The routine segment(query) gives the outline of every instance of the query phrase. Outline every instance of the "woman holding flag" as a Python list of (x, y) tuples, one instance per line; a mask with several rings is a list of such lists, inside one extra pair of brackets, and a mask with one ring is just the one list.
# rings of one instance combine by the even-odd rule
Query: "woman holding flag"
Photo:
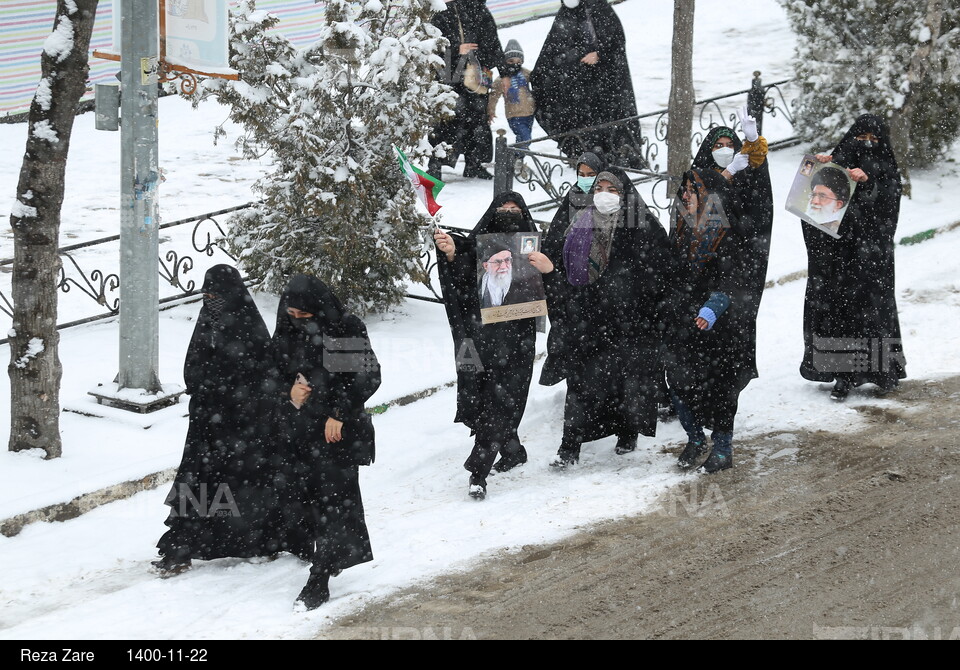
[(474, 448), (463, 466), (471, 473), (468, 491), (469, 496), (480, 501), (486, 497), (486, 479), (491, 471), (504, 472), (527, 462), (527, 454), (519, 439), (517, 430), (525, 408), (533, 369), (535, 350), (535, 319), (527, 318), (483, 324), (481, 317), (481, 297), (478, 279), (478, 255), (507, 256), (501, 262), (506, 264), (521, 256), (498, 251), (477, 239), (487, 235), (539, 232), (520, 193), (506, 192), (496, 196), (469, 236), (452, 236), (438, 229), (433, 234), (438, 253), (438, 270), (447, 314), (455, 346), (457, 366), (457, 410), (455, 421), (468, 426), (475, 437)]

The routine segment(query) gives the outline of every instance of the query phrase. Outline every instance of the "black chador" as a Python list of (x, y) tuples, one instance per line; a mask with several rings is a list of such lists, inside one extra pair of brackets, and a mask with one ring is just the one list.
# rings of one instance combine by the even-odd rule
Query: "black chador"
[(548, 355), (539, 382), (547, 386), (567, 381), (563, 435), (556, 465), (561, 468), (578, 461), (582, 443), (617, 434), (619, 454), (634, 450), (638, 434), (656, 435), (659, 351), (662, 336), (660, 318), (669, 262), (665, 231), (647, 207), (624, 171), (609, 167), (598, 175), (594, 186), (608, 182), (620, 190), (618, 209), (597, 208), (595, 192), (592, 204), (574, 212), (565, 228), (555, 220), (544, 240), (542, 252), (552, 261), (555, 270), (543, 275), (549, 311)]
[[(430, 140), (432, 144), (449, 143), (454, 149), (444, 160), (432, 159), (429, 170), (435, 177), (440, 177), (440, 163), (453, 168), (459, 155), (463, 153), (466, 163), (463, 176), (490, 178), (480, 163), (492, 161), (492, 134), (487, 118), (487, 95), (470, 91), (462, 83), (464, 67), (468, 60), (475, 58), (480, 65), (491, 70), (502, 68), (503, 54), (495, 22), (483, 0), (453, 0), (446, 4), (446, 8), (432, 17), (431, 22), (450, 43), (443, 55), (445, 64), (443, 80), (452, 86), (458, 97), (454, 118), (441, 123), (431, 132)], [(478, 45), (473, 55), (460, 55), (460, 46), (465, 43), (474, 43)]]
[[(499, 472), (526, 462), (527, 455), (518, 438), (517, 430), (525, 409), (535, 354), (535, 321), (531, 318), (482, 325), (480, 316), (481, 298), (477, 276), (478, 236), (488, 234), (538, 232), (522, 196), (514, 192), (505, 192), (496, 196), (471, 233), (466, 237), (454, 236), (456, 251), (453, 261), (448, 261), (445, 254), (439, 253), (438, 268), (447, 314), (453, 337), (457, 363), (457, 412), (455, 421), (465, 424), (475, 435), (475, 446), (464, 467), (479, 479), (486, 479), (499, 452), (501, 459), (495, 466)], [(512, 202), (520, 209), (515, 212), (500, 212), (496, 210)], [(513, 263), (527, 262), (526, 258), (514, 253)]]
[[(894, 238), (898, 222), (902, 183), (886, 124), (880, 117), (866, 114), (858, 118), (833, 151), (833, 161), (848, 169), (860, 168), (868, 176), (867, 181), (857, 184), (838, 231), (840, 238), (835, 239), (808, 225), (802, 225), (808, 256), (808, 277), (804, 307), (804, 357), (800, 367), (801, 376), (812, 381), (838, 381), (834, 397), (839, 400), (845, 396), (849, 387), (873, 382), (885, 392), (895, 387), (906, 374), (895, 292)], [(857, 140), (869, 134), (877, 140)]]
[[(681, 467), (690, 467), (705, 450), (703, 427), (709, 425), (713, 430), (713, 455), (703, 467), (709, 471), (729, 468), (732, 463), (732, 441), (739, 394), (756, 374), (749, 364), (753, 357), (751, 338), (752, 308), (744, 297), (749, 293), (745, 287), (737, 206), (732, 189), (725, 178), (713, 169), (694, 168), (683, 175), (670, 236), (675, 262), (669, 303), (666, 365), (667, 377), (680, 420), (688, 436), (688, 447), (681, 456)], [(704, 319), (710, 327), (698, 328), (697, 318)]]
[[(619, 18), (605, 0), (580, 0), (576, 7), (571, 8), (564, 4), (559, 8), (531, 75), (531, 82), (537, 101), (536, 118), (542, 128), (551, 135), (602, 124), (637, 115), (636, 103), (626, 55), (624, 32)], [(640, 122), (634, 121), (620, 126), (594, 131), (579, 138), (571, 137), (559, 140), (560, 149), (571, 158), (585, 151), (597, 152), (610, 164), (641, 168), (643, 160), (628, 157), (640, 154)], [(595, 51), (598, 61), (594, 64), (582, 63), (581, 59)]]
[[(737, 223), (737, 235), (731, 237), (731, 242), (739, 245), (738, 254), (743, 265), (740, 271), (742, 287), (741, 303), (738, 307), (745, 333), (747, 348), (743, 364), (751, 371), (753, 379), (758, 376), (756, 365), (756, 320), (766, 281), (773, 220), (773, 200), (768, 159), (758, 166), (750, 166), (736, 173), (730, 183), (729, 195)], [(739, 154), (744, 144), (731, 128), (720, 126), (709, 131), (693, 161), (692, 167), (701, 171), (710, 170), (720, 173), (723, 169), (717, 164), (712, 155), (713, 146), (721, 135), (732, 138), (734, 153)]]
[[(283, 506), (284, 548), (312, 561), (310, 579), (298, 598), (310, 610), (329, 599), (328, 578), (347, 568), (373, 559), (360, 492), (358, 466), (373, 463), (375, 446), (372, 423), (363, 406), (380, 385), (380, 367), (370, 345), (365, 325), (359, 318), (346, 312), (341, 302), (323, 282), (313, 276), (295, 275), (281, 296), (272, 346), (277, 376), (277, 410), (274, 416), (274, 431), (286, 460)], [(293, 399), (292, 389), (299, 382), (311, 389), (298, 409)]]
[(267, 527), (267, 517), (276, 507), (270, 463), (273, 456), (262, 429), (269, 412), (269, 403), (260, 392), (269, 364), (268, 353), (269, 333), (237, 269), (221, 264), (207, 271), (202, 288), (204, 300), (186, 356), (183, 375), (190, 398), (188, 431), (182, 459), (167, 503), (171, 508), (166, 524), (169, 528), (157, 544), (163, 558), (157, 565), (163, 571), (185, 569), (191, 559), (261, 556), (278, 550)]

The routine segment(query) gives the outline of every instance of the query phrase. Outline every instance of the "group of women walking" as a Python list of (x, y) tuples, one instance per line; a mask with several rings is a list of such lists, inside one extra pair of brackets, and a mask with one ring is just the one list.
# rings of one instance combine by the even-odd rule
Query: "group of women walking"
[[(543, 279), (550, 326), (540, 384), (567, 382), (562, 433), (552, 467), (561, 471), (578, 464), (583, 444), (615, 435), (617, 455), (635, 451), (639, 435), (654, 436), (665, 387), (688, 438), (677, 465), (713, 473), (733, 466), (733, 435), (740, 393), (757, 374), (756, 319), (765, 284), (773, 215), (766, 143), (745, 109), (741, 113), (744, 140), (728, 127), (711, 128), (690, 168), (680, 177), (669, 234), (647, 207), (626, 172), (588, 151), (576, 159), (576, 176), (537, 249), (521, 256)], [(380, 385), (380, 369), (362, 321), (349, 313), (323, 281), (304, 275), (293, 276), (281, 297), (272, 337), (236, 269), (221, 265), (208, 270), (202, 289), (204, 300), (186, 357), (184, 376), (190, 399), (190, 420), (183, 458), (167, 502), (170, 508), (156, 566), (165, 577), (184, 571), (194, 559), (296, 555), (311, 563), (310, 576), (296, 600), (310, 610), (329, 600), (329, 579), (344, 569), (372, 559), (357, 471), (374, 460), (374, 430), (363, 405)], [(878, 116), (862, 115), (832, 153), (817, 157), (843, 166), (858, 184), (837, 240), (804, 224), (809, 271), (804, 307), (804, 355), (800, 370), (805, 379), (836, 382), (832, 397), (841, 401), (852, 387), (871, 382), (887, 393), (906, 375), (894, 291), (893, 237), (899, 212), (900, 177), (886, 124)], [(521, 194), (498, 193), (469, 236), (435, 233), (440, 281), (457, 356), (457, 420), (470, 428), (475, 443), (463, 466), (470, 472), (469, 496), (485, 499), (488, 475), (524, 465), (529, 457), (518, 432), (534, 370), (535, 322), (530, 318), (483, 324), (477, 267), (481, 236), (539, 232)], [(827, 338), (882, 340), (893, 353), (881, 368), (864, 370), (855, 357), (824, 367), (815, 356), (817, 343)]]
[[(756, 321), (765, 285), (774, 211), (765, 142), (753, 118), (740, 110), (743, 139), (729, 126), (709, 130), (689, 170), (681, 176), (669, 235), (647, 207), (625, 172), (591, 151), (576, 160), (577, 175), (544, 235), (541, 249), (525, 257), (542, 275), (549, 312), (547, 355), (539, 380), (544, 386), (567, 382), (562, 437), (552, 466), (562, 470), (578, 463), (583, 443), (616, 435), (616, 454), (634, 451), (639, 435), (655, 435), (658, 404), (665, 402), (663, 388), (689, 439), (678, 459), (679, 467), (715, 472), (732, 467), (734, 425), (741, 392), (757, 374)], [(885, 122), (876, 116), (862, 115), (832, 153), (818, 156), (821, 161), (836, 160), (861, 185), (850, 203), (849, 220), (838, 240), (803, 224), (809, 264), (803, 335), (806, 349), (800, 373), (807, 379), (836, 382), (831, 397), (841, 401), (852, 386), (875, 382), (883, 394), (906, 375), (893, 287), (893, 238), (898, 216), (900, 180)], [(458, 355), (464, 342), (476, 342), (480, 364), (458, 365), (458, 420), (466, 424), (475, 436), (474, 454), (484, 454), (482, 468), (474, 456), (466, 461), (471, 497), (485, 498), (489, 473), (522, 465), (528, 457), (517, 433), (533, 371), (533, 320), (481, 325), (477, 300), (476, 245), (481, 234), (535, 230), (522, 195), (510, 191), (497, 196), (470, 236), (435, 233), (441, 282)], [(828, 367), (813, 359), (814, 343), (827, 338), (882, 340), (892, 353), (883, 369), (865, 370), (855, 367), (856, 352)], [(498, 225), (509, 209), (517, 211), (516, 225)], [(709, 447), (703, 429), (711, 429)]]
[(296, 600), (310, 610), (329, 599), (329, 578), (347, 568), (373, 559), (358, 480), (358, 467), (374, 462), (374, 430), (363, 404), (380, 386), (380, 369), (362, 321), (347, 311), (323, 281), (304, 275), (293, 276), (281, 297), (272, 338), (236, 268), (219, 264), (205, 274), (202, 306), (185, 361), (184, 378), (190, 398), (189, 426), (183, 457), (168, 498), (168, 529), (157, 544), (161, 558), (153, 564), (163, 576), (172, 576), (190, 568), (192, 560), (231, 557), (275, 557), (286, 550), (311, 563), (310, 577)]

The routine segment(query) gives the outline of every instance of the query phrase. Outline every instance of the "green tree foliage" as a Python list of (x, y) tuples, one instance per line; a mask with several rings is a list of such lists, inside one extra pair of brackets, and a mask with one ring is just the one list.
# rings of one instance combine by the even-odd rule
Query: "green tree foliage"
[(301, 272), (319, 276), (357, 313), (379, 312), (401, 301), (408, 282), (426, 280), (418, 258), (421, 247), (420, 229), (428, 222), (397, 163), (393, 144), (405, 150), (412, 160), (425, 162), (432, 149), (425, 136), (440, 118), (452, 113), (456, 95), (435, 74), (444, 64), (438, 56), (446, 42), (427, 20), (436, 7), (428, 0), (327, 1), (324, 24), (317, 42), (297, 50), (275, 27), (278, 19), (256, 9), (253, 0), (242, 0), (231, 16), (231, 64), (242, 76), (238, 82), (208, 78), (197, 93), (197, 100), (212, 96), (230, 108), (230, 118), (247, 130), (237, 144), (245, 157), (271, 160), (271, 170), (254, 187), (263, 202), (232, 217), (228, 242), (245, 271), (262, 278), (266, 288), (279, 292), (291, 274)]
[(905, 2), (898, 0), (781, 0), (798, 38), (794, 67), (801, 90), (795, 110), (797, 132), (821, 151), (834, 145), (859, 114), (867, 112), (887, 117), (896, 132), (894, 139), (902, 163), (919, 167), (937, 160), (960, 133), (960, 78), (960, 4), (941, 0)]

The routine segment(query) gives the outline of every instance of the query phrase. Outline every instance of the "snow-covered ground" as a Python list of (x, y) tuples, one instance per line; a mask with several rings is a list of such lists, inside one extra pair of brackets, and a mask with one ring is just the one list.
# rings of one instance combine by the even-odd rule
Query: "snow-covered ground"
[[(692, 475), (677, 472), (672, 455), (660, 452), (684, 441), (678, 424), (661, 424), (657, 438), (643, 439), (636, 453), (614, 456), (612, 438), (586, 445), (579, 467), (560, 474), (546, 467), (559, 444), (564, 388), (533, 385), (520, 433), (532, 460), (516, 471), (490, 478), (488, 500), (479, 504), (466, 497), (467, 474), (461, 465), (473, 443), (464, 427), (452, 424), (456, 392), (451, 388), (377, 416), (378, 461), (360, 473), (375, 559), (332, 580), (332, 601), (313, 613), (295, 614), (291, 605), (307, 576), (307, 565), (288, 555), (268, 564), (228, 559), (196, 563), (194, 569), (172, 580), (159, 580), (149, 569), (166, 514), (166, 486), (99, 508), (68, 522), (28, 524), (18, 536), (0, 540), (0, 638), (135, 639), (300, 638), (310, 636), (335, 617), (438, 573), (465, 568), (483, 556), (558, 539), (582, 527), (610, 518), (653, 511), (658, 493)], [(63, 458), (45, 462), (37, 454), (0, 452), (0, 519), (177, 465), (186, 431), (186, 403), (144, 417), (99, 406), (86, 392), (114, 378), (118, 357), (115, 321), (63, 330)], [(860, 422), (857, 404), (891, 405), (897, 398), (879, 400), (856, 390), (844, 405), (830, 404), (823, 385), (804, 382), (797, 373), (802, 347), (803, 280), (768, 289), (758, 319), (758, 358), (761, 375), (741, 396), (737, 437), (768, 435), (769, 446), (754, 465), (762, 475), (766, 458), (790, 458), (789, 444), (775, 433), (801, 428), (844, 430)], [(161, 190), (162, 217), (168, 221), (245, 202), (263, 166), (238, 159), (229, 140), (213, 146), (211, 129), (227, 115), (213, 104), (194, 111), (180, 99), (161, 100), (161, 161), (168, 177)], [(960, 372), (960, 337), (953, 326), (960, 316), (960, 287), (955, 266), (960, 230), (917, 245), (897, 247), (897, 289), (910, 378), (922, 380)], [(694, 71), (698, 98), (746, 88), (753, 70), (760, 69), (766, 81), (787, 78), (794, 39), (776, 0), (744, 0), (731, 12), (727, 3), (698, 4)], [(384, 383), (372, 405), (454, 380), (452, 345), (441, 306), (411, 300), (396, 312), (369, 320), (371, 339), (383, 366)], [(91, 113), (77, 118), (68, 170), (63, 220), (64, 243), (117, 233), (119, 136), (95, 131)], [(667, 106), (672, 3), (629, 0), (615, 8), (625, 27), (639, 109), (649, 111)], [(946, 162), (914, 175), (914, 196), (901, 206), (900, 237), (958, 220), (947, 194), (960, 187), (959, 147)], [(800, 147), (772, 153), (770, 160), (777, 211), (769, 275), (773, 280), (806, 267), (799, 222), (781, 208), (803, 151)], [(199, 307), (196, 303), (161, 312), (161, 381), (181, 384), (183, 358)], [(490, 184), (451, 176), (440, 198), (446, 224), (471, 227), (490, 200)], [(0, 213), (12, 210), (25, 128), (0, 124)], [(551, 23), (545, 19), (501, 30), (501, 39), (518, 38), (531, 65)], [(260, 294), (257, 302), (272, 330), (277, 298)], [(0, 257), (12, 257), (12, 236), (0, 230)], [(9, 416), (9, 393), (0, 394), (0, 416)]]

